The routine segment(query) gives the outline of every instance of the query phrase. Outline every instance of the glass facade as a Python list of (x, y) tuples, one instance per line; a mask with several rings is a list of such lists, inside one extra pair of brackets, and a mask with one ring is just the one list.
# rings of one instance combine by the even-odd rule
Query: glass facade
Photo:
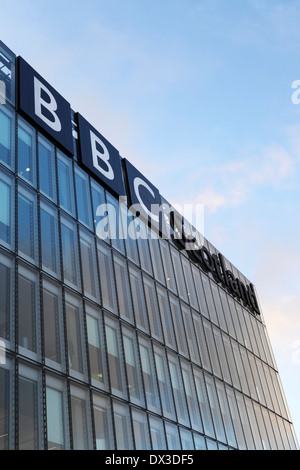
[[(5, 361), (0, 362), (0, 449), (151, 449), (155, 450), (272, 449), (294, 449), (298, 446), (262, 315), (255, 316), (217, 283), (211, 274), (206, 273), (170, 240), (148, 237), (150, 230), (79, 166), (76, 159), (68, 157), (15, 112), (12, 92), (6, 104), (0, 106), (0, 340), (5, 346)], [(109, 217), (107, 231), (112, 236), (104, 238), (99, 210), (100, 204), (106, 204)], [(13, 72), (6, 78), (9, 89), (14, 90), (14, 59), (4, 48), (1, 52)], [(243, 283), (245, 278), (227, 261), (229, 267)], [(136, 239), (120, 236), (129, 230), (136, 232)], [(216, 251), (205, 241), (211, 252)]]

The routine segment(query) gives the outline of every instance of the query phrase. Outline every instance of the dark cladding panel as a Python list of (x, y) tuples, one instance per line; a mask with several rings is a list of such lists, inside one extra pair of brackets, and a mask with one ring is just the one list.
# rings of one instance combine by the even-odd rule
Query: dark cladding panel
[(81, 164), (91, 172), (111, 191), (116, 195), (121, 196), (125, 196), (125, 190), (122, 171), (121, 158), (117, 149), (106, 139), (81, 115), (77, 112), (77, 120), (79, 136), (79, 154)]
[(18, 110), (32, 122), (38, 125), (40, 129), (55, 140), (60, 147), (70, 155), (74, 154), (73, 153), (72, 128), (71, 123), (71, 108), (69, 103), (50, 85), (22, 58), (18, 57), (17, 61), (18, 69)]

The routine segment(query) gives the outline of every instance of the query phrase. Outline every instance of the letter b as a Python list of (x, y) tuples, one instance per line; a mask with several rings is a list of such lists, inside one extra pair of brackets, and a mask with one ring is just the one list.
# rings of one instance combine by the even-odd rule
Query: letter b
[[(62, 129), (61, 123), (56, 113), (58, 107), (55, 99), (53, 95), (48, 88), (47, 88), (34, 76), (34, 96), (35, 114), (41, 119), (52, 129), (57, 132), (60, 132)], [(53, 118), (53, 120), (48, 118), (43, 112), (43, 108), (47, 110)], [(46, 101), (42, 96), (42, 91), (46, 94), (50, 101)]]

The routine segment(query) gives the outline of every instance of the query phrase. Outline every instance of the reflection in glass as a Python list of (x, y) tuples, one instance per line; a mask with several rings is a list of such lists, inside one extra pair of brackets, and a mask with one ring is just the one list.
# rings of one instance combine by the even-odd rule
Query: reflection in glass
[(37, 263), (38, 259), (38, 255), (37, 212), (37, 200), (36, 193), (25, 188), (24, 185), (19, 184), (18, 193), (18, 250), (21, 255), (32, 262)]

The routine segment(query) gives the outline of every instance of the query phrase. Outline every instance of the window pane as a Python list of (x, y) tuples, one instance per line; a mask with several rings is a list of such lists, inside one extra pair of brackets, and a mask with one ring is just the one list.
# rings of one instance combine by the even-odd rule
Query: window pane
[(144, 222), (140, 218), (136, 217), (135, 220), (135, 224), (137, 240), (138, 250), (139, 248), (140, 261), (142, 269), (149, 273), (151, 275), (153, 275), (152, 267), (149, 248), (148, 237), (148, 230)]
[(106, 389), (107, 387), (107, 376), (105, 355), (104, 338), (103, 333), (101, 312), (89, 306), (86, 306), (86, 320), (87, 324), (88, 346), (90, 367), (91, 379), (94, 386), (99, 387)]
[(144, 282), (145, 296), (147, 305), (148, 317), (152, 336), (158, 339), (163, 342), (163, 338), (158, 305), (156, 292), (154, 283), (152, 279), (144, 275), (143, 278)]
[(43, 280), (43, 313), (44, 335), (44, 350), (46, 358), (46, 362), (50, 365), (54, 362), (54, 367), (61, 370), (65, 363), (64, 354), (64, 342), (62, 311), (62, 299), (60, 287), (52, 283)]
[(179, 252), (171, 247), (171, 252), (174, 268), (178, 291), (180, 297), (187, 302), (188, 302), (188, 298), (187, 293), (183, 272), (180, 256)]
[(165, 284), (164, 269), (163, 270), (162, 256), (161, 256), (159, 240), (158, 236), (157, 236), (152, 230), (151, 235), (149, 238), (149, 246), (151, 255), (154, 274), (155, 279), (162, 283), (164, 286)]
[(168, 242), (164, 240), (160, 240), (160, 244), (163, 263), (165, 274), (168, 289), (177, 294), (177, 291), (175, 277), (170, 255), (169, 246)]
[(179, 436), (179, 432), (177, 426), (170, 423), (166, 423), (166, 431), (168, 447), (169, 450), (181, 450), (181, 448)]
[(147, 407), (150, 410), (159, 413), (161, 412), (158, 387), (156, 377), (154, 362), (151, 346), (151, 343), (147, 341), (143, 338), (139, 336), (139, 345), (143, 378), (146, 397)]
[(188, 299), (191, 306), (196, 309), (198, 310), (199, 309), (194, 282), (192, 275), (191, 267), (190, 263), (187, 258), (184, 257), (186, 256), (181, 256), (183, 270), (186, 282)]
[(40, 421), (41, 411), (41, 404), (40, 389), (38, 380), (20, 376), (19, 379), (19, 387), (18, 391), (19, 401), (19, 450), (36, 450), (42, 448), (41, 433), (41, 425)]
[(56, 277), (60, 277), (60, 263), (59, 248), (58, 225), (58, 216), (57, 209), (51, 204), (41, 201), (40, 206), (41, 239), (41, 245), (42, 263), (43, 269)]
[[(47, 428), (48, 450), (64, 450), (68, 448), (68, 435), (67, 431), (68, 427), (66, 408), (67, 404), (64, 390), (61, 383), (57, 381), (57, 387), (48, 385), (46, 389), (47, 418)], [(50, 384), (53, 381), (49, 380)]]
[(164, 350), (158, 347), (154, 347), (154, 352), (156, 367), (158, 378), (159, 389), (161, 398), (163, 415), (172, 419), (175, 419), (175, 412), (172, 393), (169, 374), (165, 355)]
[(152, 449), (155, 450), (165, 450), (167, 449), (166, 438), (165, 440), (163, 421), (150, 415), (149, 419), (150, 423), (150, 429), (152, 445)]
[(93, 401), (94, 423), (95, 427), (96, 449), (99, 450), (107, 450), (114, 449), (113, 438), (112, 422), (110, 402), (108, 398), (106, 398), (94, 393), (93, 396)]
[(118, 324), (105, 317), (105, 326), (107, 349), (108, 362), (110, 377), (110, 384), (112, 389), (112, 393), (123, 398), (127, 398), (127, 391), (125, 373), (125, 368), (122, 351), (121, 344), (121, 338)]
[(141, 412), (133, 409), (132, 413), (133, 425), (135, 444), (135, 450), (147, 450), (151, 449), (150, 443), (150, 439), (148, 426), (147, 417), (146, 413)]
[(0, 114), (0, 161), (13, 170), (14, 162), (14, 139), (15, 135), (14, 128), (14, 114), (9, 109), (7, 105), (1, 105)]
[(206, 374), (204, 374), (207, 391), (210, 407), (216, 431), (217, 439), (225, 443), (227, 442), (226, 438), (220, 410), (216, 390), (215, 383), (212, 377), (211, 377)]
[(176, 342), (173, 324), (171, 314), (168, 295), (167, 290), (160, 287), (158, 287), (157, 290), (159, 307), (160, 311), (160, 317), (162, 322), (165, 342), (167, 346), (171, 347), (172, 349), (177, 350)]
[(12, 259), (3, 255), (0, 252), (0, 280), (1, 278), (0, 287), (0, 337), (2, 341), (4, 340), (8, 347), (9, 346), (9, 342), (13, 340), (13, 330), (12, 332), (13, 324), (12, 325), (13, 317), (13, 307), (14, 285), (13, 278), (14, 272)]
[(144, 406), (144, 395), (143, 391), (141, 373), (141, 369), (139, 364), (137, 347), (136, 343), (136, 339), (133, 332), (128, 329), (122, 329), (123, 336), (123, 340), (125, 357), (126, 368), (127, 374), (127, 379), (130, 401), (141, 406)]
[(59, 197), (60, 207), (67, 211), (70, 215), (75, 216), (75, 207), (74, 192), (73, 177), (72, 160), (64, 155), (58, 151), (57, 154), (58, 178), (59, 192)]
[(97, 248), (98, 254), (98, 258), (100, 274), (101, 291), (102, 297), (102, 302), (103, 306), (115, 313), (117, 313), (117, 309), (116, 292), (114, 278), (111, 249), (102, 243), (98, 243)]
[(139, 328), (149, 333), (149, 328), (147, 314), (142, 281), (141, 276), (141, 272), (137, 269), (130, 265), (129, 269), (130, 281), (133, 301), (135, 317), (136, 323)]
[(13, 238), (14, 230), (13, 222), (14, 220), (14, 185), (12, 177), (8, 175), (7, 171), (0, 169), (0, 198), (1, 202), (0, 209), (0, 239), (2, 244), (8, 248), (13, 249), (14, 241), (14, 236)]
[(25, 180), (30, 184), (36, 187), (36, 151), (35, 130), (19, 117), (18, 120), (18, 173), (21, 178)]
[(186, 426), (190, 426), (190, 424), (187, 406), (181, 374), (181, 372), (178, 360), (174, 355), (168, 354), (168, 360), (172, 387), (177, 415), (178, 422)]
[(79, 221), (91, 229), (93, 228), (92, 223), (91, 200), (89, 185), (89, 179), (87, 174), (79, 169), (76, 165), (75, 167), (75, 174), (76, 194), (78, 217)]
[(121, 203), (121, 213), (123, 229), (124, 234), (125, 242), (127, 257), (135, 263), (135, 264), (139, 265), (139, 256), (137, 244), (134, 224), (135, 224), (132, 214), (125, 205)]
[(56, 182), (55, 159), (54, 146), (48, 141), (39, 134), (38, 141), (39, 169), (39, 179), (40, 191), (49, 198), (55, 202), (56, 202), (57, 198), (56, 189)]
[(38, 353), (40, 349), (39, 338), (39, 323), (38, 316), (39, 306), (38, 291), (39, 293), (38, 276), (33, 272), (19, 266), (18, 285), (18, 326), (20, 351), (26, 355), (32, 356), (32, 353)]
[(81, 302), (73, 296), (66, 294), (65, 299), (66, 324), (67, 328), (68, 357), (69, 361), (70, 373), (76, 377), (82, 378), (82, 374), (86, 375), (86, 366), (84, 346), (83, 333), (84, 329), (83, 326), (82, 309)]
[(114, 197), (107, 193), (107, 205), (109, 222), (109, 226), (111, 242), (113, 247), (125, 255), (124, 240), (122, 224), (121, 215), (119, 203)]
[(212, 419), (210, 405), (202, 371), (198, 369), (193, 368), (195, 378), (195, 382), (198, 400), (203, 421), (204, 430), (205, 434), (211, 437), (215, 437), (215, 433)]
[(85, 295), (99, 301), (99, 284), (97, 267), (96, 260), (96, 252), (94, 236), (91, 236), (87, 231), (80, 229), (80, 241), (81, 261), (83, 281), (83, 286)]
[(5, 365), (0, 365), (0, 450), (7, 450), (13, 448), (13, 441), (12, 443), (13, 435), (13, 416), (12, 412), (14, 404), (14, 391), (13, 376), (11, 368), (12, 364), (7, 360)]
[(131, 323), (134, 321), (133, 316), (133, 308), (132, 304), (130, 287), (129, 283), (129, 279), (126, 260), (120, 256), (114, 253), (113, 260), (114, 258), (114, 266), (116, 282), (118, 300), (120, 316), (124, 318)]
[(191, 360), (197, 364), (200, 364), (200, 358), (198, 349), (197, 342), (194, 325), (193, 324), (192, 314), (190, 308), (189, 308), (181, 302), (181, 308), (183, 316), (184, 324), (187, 337), (188, 344)]
[(180, 428), (180, 432), (182, 445), (182, 449), (185, 450), (192, 450), (194, 449), (194, 445), (193, 441), (192, 434), (190, 431)]
[(88, 450), (92, 448), (91, 443), (91, 424), (90, 407), (89, 394), (87, 390), (77, 388), (72, 386), (71, 389), (71, 401), (72, 423), (73, 450)]
[(128, 450), (133, 449), (133, 443), (131, 423), (130, 420), (129, 407), (125, 405), (115, 402), (113, 406), (114, 412), (114, 417), (116, 436), (116, 442), (118, 450)]
[(188, 349), (185, 332), (180, 306), (178, 299), (171, 295), (170, 296), (170, 303), (172, 315), (176, 338), (177, 339), (178, 351), (186, 357), (189, 357)]
[(35, 193), (26, 189), (23, 185), (19, 185), (18, 204), (18, 249), (20, 254), (27, 259), (36, 263), (38, 260), (38, 246), (37, 223), (37, 199)]
[[(103, 234), (105, 233), (105, 237), (104, 240), (108, 243), (110, 242), (109, 233), (108, 221), (105, 197), (105, 193), (104, 188), (97, 183), (93, 180), (91, 180), (91, 188), (93, 207), (93, 217), (95, 232), (98, 238), (103, 238)], [(103, 218), (106, 223), (103, 223)]]
[(78, 246), (77, 227), (75, 222), (68, 218), (62, 216), (61, 221), (61, 227), (62, 249), (63, 265), (64, 281), (71, 286), (80, 287), (80, 274), (79, 265)]
[(199, 269), (192, 265), (192, 272), (195, 284), (196, 291), (201, 314), (208, 318), (209, 318), (209, 316), (207, 304), (203, 286), (201, 274)]
[(203, 432), (203, 428), (199, 410), (199, 406), (198, 404), (196, 391), (193, 378), (191, 366), (185, 361), (181, 360), (183, 380), (187, 402), (190, 414), (191, 424), (192, 422), (192, 428), (201, 432)]

